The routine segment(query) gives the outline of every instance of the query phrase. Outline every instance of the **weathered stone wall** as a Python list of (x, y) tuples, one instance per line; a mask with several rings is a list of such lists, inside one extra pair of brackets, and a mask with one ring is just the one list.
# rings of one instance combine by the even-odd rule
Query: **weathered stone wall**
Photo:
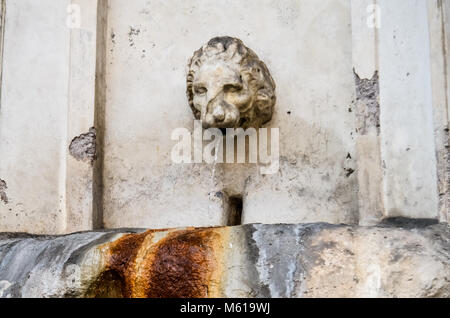
[(4, 25), (2, 29), (4, 36), (1, 89), (0, 122), (0, 179), (2, 179), (0, 210), (0, 231), (25, 231), (37, 233), (62, 233), (65, 228), (65, 199), (64, 190), (66, 158), (65, 159), (68, 94), (70, 66), (70, 30), (65, 26), (66, 18), (64, 13), (70, 0), (59, 1), (47, 0), (37, 2), (32, 0), (21, 0), (17, 1), (6, 1)]
[[(181, 4), (177, 1), (134, 1), (124, 8), (123, 1), (109, 1), (106, 125), (105, 140), (105, 159), (104, 218), (106, 227), (135, 226), (159, 227), (226, 225), (227, 215), (222, 202), (227, 197), (210, 195), (221, 191), (230, 196), (241, 196), (244, 204), (243, 222), (282, 223), (325, 221), (333, 223), (358, 223), (356, 176), (349, 172), (354, 170), (354, 115), (349, 111), (355, 98), (351, 58), (351, 30), (350, 1), (245, 1), (229, 1), (222, 3), (211, 1), (188, 2)], [(257, 165), (217, 164), (213, 181), (212, 164), (180, 165), (171, 163), (170, 153), (175, 143), (169, 141), (173, 129), (180, 127), (193, 128), (193, 116), (187, 104), (185, 90), (186, 64), (192, 54), (211, 38), (222, 35), (238, 37), (266, 63), (276, 83), (277, 100), (274, 116), (268, 127), (280, 127), (280, 142), (281, 168), (275, 175), (261, 177)], [(168, 24), (162, 22), (170, 17), (176, 22)]]
[[(389, 217), (425, 218), (446, 221), (449, 209), (448, 138), (448, 54), (450, 2), (443, 0), (374, 1), (370, 0), (229, 1), (221, 2), (206, 0), (192, 2), (135, 0), (126, 4), (118, 0), (28, 1), (5, 1), (1, 28), (3, 53), (0, 116), (0, 231), (20, 231), (45, 234), (68, 233), (99, 228), (133, 227), (160, 228), (186, 226), (207, 226), (246, 223), (287, 223), (320, 222), (374, 225)], [(266, 63), (277, 85), (277, 101), (273, 118), (266, 127), (280, 128), (280, 168), (277, 174), (262, 176), (256, 164), (174, 165), (170, 159), (172, 130), (180, 127), (193, 128), (193, 117), (185, 95), (186, 65), (193, 52), (211, 38), (219, 35), (237, 36)], [(230, 216), (240, 205), (238, 198), (242, 199), (242, 218)]]
[(237, 227), (167, 230), (130, 230), (81, 233), (58, 237), (17, 234), (0, 234), (0, 297), (260, 297), (450, 297), (450, 229), (446, 224), (433, 225), (428, 221), (398, 221), (376, 227), (343, 226), (324, 224), (285, 225), (248, 225)]

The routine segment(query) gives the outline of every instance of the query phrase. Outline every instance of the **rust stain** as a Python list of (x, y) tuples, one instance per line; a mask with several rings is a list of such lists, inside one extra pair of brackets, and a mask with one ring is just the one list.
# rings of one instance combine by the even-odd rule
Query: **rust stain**
[(106, 266), (93, 285), (89, 289), (89, 297), (116, 297), (119, 293), (122, 297), (149, 298), (190, 298), (217, 297), (220, 283), (222, 258), (222, 241), (221, 230), (217, 228), (210, 228), (198, 229), (192, 228), (183, 230), (151, 230), (143, 233), (126, 235), (119, 239), (106, 245)]
[(146, 237), (152, 233), (149, 232), (145, 232), (143, 233), (126, 235), (113, 242), (100, 246), (99, 250), (106, 251), (105, 259), (107, 264), (95, 281), (89, 286), (86, 297), (98, 297), (102, 298), (109, 297), (124, 297), (128, 298), (132, 296), (133, 282), (133, 264), (140, 248)]
[(152, 298), (159, 297), (207, 297), (208, 293), (207, 283), (210, 267), (214, 265), (214, 260), (212, 252), (208, 246), (203, 243), (204, 236), (198, 233), (188, 233), (179, 234), (165, 240), (160, 244), (156, 248), (153, 261), (148, 270), (149, 285), (145, 295)]
[(123, 237), (112, 243), (110, 247), (109, 254), (108, 268), (118, 273), (123, 280), (125, 286), (123, 292), (124, 297), (131, 297), (134, 283), (133, 277), (134, 273), (132, 265), (141, 246), (147, 236), (153, 234), (148, 231), (140, 234), (130, 234)]

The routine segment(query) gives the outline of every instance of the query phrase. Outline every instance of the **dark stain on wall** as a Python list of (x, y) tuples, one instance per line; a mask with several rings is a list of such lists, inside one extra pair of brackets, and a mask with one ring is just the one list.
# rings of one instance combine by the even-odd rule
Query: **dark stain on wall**
[(182, 233), (174, 233), (160, 243), (156, 248), (154, 252), (154, 258), (152, 263), (148, 270), (149, 286), (146, 296), (150, 298), (197, 298), (208, 297), (209, 293), (208, 287), (211, 275), (216, 265), (213, 249), (209, 246), (208, 242), (212, 239), (213, 232), (209, 230), (198, 230)]
[(126, 235), (118, 240), (106, 245), (109, 249), (106, 266), (104, 270), (89, 288), (86, 294), (87, 297), (163, 298), (201, 298), (210, 296), (210, 286), (212, 275), (217, 268), (217, 261), (213, 246), (214, 242), (218, 240), (217, 235), (213, 229), (195, 229), (170, 232), (163, 238), (156, 243), (151, 243), (155, 233), (164, 230), (148, 231), (143, 233)]

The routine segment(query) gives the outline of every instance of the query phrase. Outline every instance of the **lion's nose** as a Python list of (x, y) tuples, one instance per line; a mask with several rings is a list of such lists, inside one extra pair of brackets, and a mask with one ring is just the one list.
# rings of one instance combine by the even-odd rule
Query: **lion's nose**
[(221, 106), (216, 106), (213, 111), (213, 115), (214, 119), (218, 122), (220, 122), (224, 121), (225, 117), (225, 113), (223, 107)]

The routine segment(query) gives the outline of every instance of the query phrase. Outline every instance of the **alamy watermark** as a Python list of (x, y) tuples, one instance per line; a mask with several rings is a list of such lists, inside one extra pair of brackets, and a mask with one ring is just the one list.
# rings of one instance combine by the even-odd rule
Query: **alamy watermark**
[[(174, 130), (171, 135), (171, 139), (177, 142), (172, 149), (171, 156), (172, 162), (176, 164), (204, 163), (211, 164), (216, 163), (239, 164), (248, 163), (255, 164), (259, 164), (260, 173), (265, 175), (278, 173), (279, 167), (279, 128), (259, 128), (258, 131), (254, 128), (228, 128), (223, 130), (216, 128), (203, 129), (201, 121), (196, 120), (194, 123), (194, 129), (193, 133), (186, 128), (178, 128)], [(225, 161), (224, 158), (224, 141), (225, 143)], [(246, 141), (248, 137), (248, 150)], [(209, 142), (205, 147), (204, 142)], [(248, 154), (248, 160), (246, 160), (246, 154)]]

